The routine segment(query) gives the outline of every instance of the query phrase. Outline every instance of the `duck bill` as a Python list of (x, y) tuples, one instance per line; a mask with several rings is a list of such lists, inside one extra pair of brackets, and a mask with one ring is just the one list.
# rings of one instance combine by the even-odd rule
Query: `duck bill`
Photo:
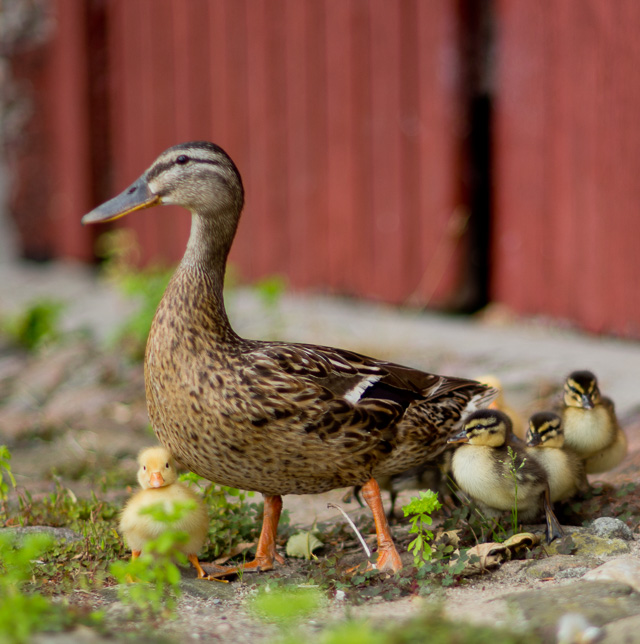
[(594, 405), (592, 400), (590, 396), (586, 395), (582, 395), (581, 399), (582, 407), (585, 409), (593, 409)]
[(158, 488), (164, 486), (164, 480), (160, 472), (151, 472), (149, 479), (150, 487), (154, 488)]
[(534, 447), (540, 444), (541, 442), (541, 438), (540, 434), (534, 433), (530, 433), (527, 438), (527, 440), (526, 445), (530, 447)]
[(466, 431), (463, 430), (449, 438), (447, 442), (450, 444), (455, 444), (468, 443), (469, 441)]
[(135, 182), (120, 194), (112, 199), (104, 203), (85, 215), (81, 220), (83, 224), (88, 224), (112, 221), (138, 210), (148, 208), (161, 203), (160, 197), (151, 191), (144, 175)]

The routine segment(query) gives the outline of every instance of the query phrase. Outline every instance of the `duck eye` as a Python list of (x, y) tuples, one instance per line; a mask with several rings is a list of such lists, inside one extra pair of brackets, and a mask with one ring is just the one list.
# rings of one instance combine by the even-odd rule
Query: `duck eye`
[(188, 163), (189, 159), (189, 157), (185, 155), (181, 155), (177, 157), (176, 162), (177, 163), (182, 165)]
[(143, 466), (143, 470), (146, 471), (146, 466)]
[(166, 468), (169, 468), (169, 464), (167, 461), (166, 466)]

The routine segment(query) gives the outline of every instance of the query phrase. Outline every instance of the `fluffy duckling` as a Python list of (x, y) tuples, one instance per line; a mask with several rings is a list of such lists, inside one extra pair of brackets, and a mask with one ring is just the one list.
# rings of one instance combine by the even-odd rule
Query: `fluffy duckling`
[[(486, 514), (494, 517), (513, 508), (515, 501), (515, 488), (512, 470), (514, 466), (517, 480), (517, 500), (518, 514), (525, 521), (534, 520), (544, 509), (547, 527), (547, 541), (551, 542), (554, 538), (562, 536), (562, 529), (550, 506), (548, 478), (545, 469), (533, 456), (529, 456), (521, 446), (509, 440), (511, 429), (511, 421), (507, 415), (497, 410), (485, 409), (473, 413), (466, 418), (461, 432), (449, 439), (449, 443), (460, 443), (452, 457), (452, 470), (454, 478), (463, 492), (476, 501)], [(514, 452), (515, 458), (513, 466), (509, 448)]]
[(170, 507), (175, 503), (191, 501), (196, 503), (196, 507), (182, 518), (171, 525), (172, 529), (186, 532), (190, 539), (179, 547), (195, 568), (199, 578), (213, 579), (202, 568), (196, 556), (204, 544), (208, 531), (208, 517), (206, 509), (200, 497), (178, 480), (175, 462), (169, 451), (163, 447), (158, 446), (142, 450), (138, 457), (139, 468), (137, 477), (142, 489), (131, 497), (122, 512), (120, 522), (120, 530), (132, 552), (133, 560), (138, 557), (147, 542), (156, 538), (167, 529), (167, 524), (155, 520), (149, 515), (139, 513), (143, 509), (161, 503)]
[(540, 412), (530, 416), (526, 438), (527, 445), (546, 470), (549, 484), (551, 502), (568, 500), (579, 491), (584, 492), (588, 487), (583, 463), (575, 452), (565, 447), (565, 441), (561, 418), (553, 412)]
[(593, 474), (608, 471), (616, 467), (623, 459), (627, 452), (627, 439), (619, 424), (616, 416), (613, 402), (608, 398), (601, 396), (596, 377), (592, 372), (585, 370), (572, 372), (565, 381), (563, 397), (564, 406), (562, 416), (566, 445), (575, 451), (584, 461), (586, 474)]

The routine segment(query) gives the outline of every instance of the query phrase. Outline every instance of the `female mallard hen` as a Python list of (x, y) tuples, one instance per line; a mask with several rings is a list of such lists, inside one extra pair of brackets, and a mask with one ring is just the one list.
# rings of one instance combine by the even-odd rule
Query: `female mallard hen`
[(375, 477), (399, 473), (435, 457), (443, 448), (464, 414), (490, 403), (495, 391), (474, 381), (443, 377), (329, 347), (241, 339), (230, 326), (223, 302), (223, 283), (226, 262), (243, 205), (243, 185), (234, 163), (220, 147), (207, 141), (177, 145), (163, 152), (150, 168), (121, 194), (83, 217), (83, 223), (105, 222), (156, 204), (179, 204), (192, 212), (191, 232), (184, 257), (171, 280), (157, 310), (148, 339), (145, 360), (146, 393), (149, 415), (158, 438), (185, 467), (218, 484), (262, 492), (265, 496), (265, 512), (255, 560), (243, 566), (221, 570), (220, 574), (253, 569), (271, 569), (274, 560), (283, 561), (274, 546), (282, 503), (281, 495), (317, 493), (340, 487), (359, 485), (374, 517), (378, 541), (377, 568), (396, 571), (403, 567), (388, 528)]

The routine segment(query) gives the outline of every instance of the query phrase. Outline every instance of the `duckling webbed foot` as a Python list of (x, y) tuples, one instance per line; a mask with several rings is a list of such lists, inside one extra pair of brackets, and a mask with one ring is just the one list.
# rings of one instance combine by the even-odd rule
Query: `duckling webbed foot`
[(209, 578), (215, 578), (245, 572), (258, 572), (271, 570), (274, 566), (274, 561), (280, 564), (285, 564), (284, 558), (276, 552), (276, 540), (277, 528), (282, 508), (282, 498), (278, 496), (264, 496), (264, 513), (262, 529), (258, 543), (254, 560), (237, 566), (225, 567), (205, 563), (203, 567), (210, 570)]
[(381, 498), (380, 489), (375, 479), (372, 478), (361, 488), (362, 496), (372, 512), (376, 529), (378, 544), (378, 557), (375, 566), (377, 570), (388, 572), (397, 572), (402, 569), (403, 565), (400, 556), (395, 547), (390, 531)]
[(554, 539), (564, 537), (564, 532), (558, 520), (553, 511), (550, 501), (549, 489), (547, 488), (543, 495), (543, 504), (545, 513), (546, 527), (546, 536), (547, 544), (550, 544)]

